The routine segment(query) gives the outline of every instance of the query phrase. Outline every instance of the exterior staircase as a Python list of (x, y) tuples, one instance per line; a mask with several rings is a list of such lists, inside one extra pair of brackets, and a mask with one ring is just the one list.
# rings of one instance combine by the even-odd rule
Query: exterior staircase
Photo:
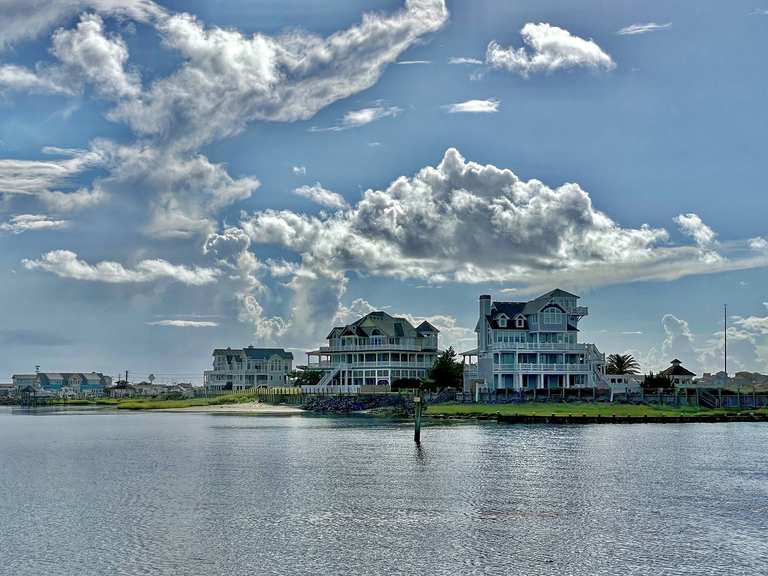
[(715, 395), (705, 390), (698, 390), (698, 401), (700, 406), (704, 406), (710, 408), (720, 408), (720, 399)]
[(332, 382), (334, 377), (341, 371), (342, 367), (340, 364), (332, 369), (325, 373), (317, 385), (320, 386), (328, 386)]

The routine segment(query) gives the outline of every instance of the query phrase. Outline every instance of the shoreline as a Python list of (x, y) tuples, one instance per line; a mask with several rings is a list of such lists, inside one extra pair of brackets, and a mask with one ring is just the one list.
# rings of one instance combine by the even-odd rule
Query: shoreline
[(199, 406), (194, 406), (170, 408), (144, 409), (144, 411), (181, 413), (200, 413), (254, 415), (281, 415), (302, 414), (307, 412), (299, 407), (280, 405), (273, 405), (260, 402), (245, 402), (240, 403)]

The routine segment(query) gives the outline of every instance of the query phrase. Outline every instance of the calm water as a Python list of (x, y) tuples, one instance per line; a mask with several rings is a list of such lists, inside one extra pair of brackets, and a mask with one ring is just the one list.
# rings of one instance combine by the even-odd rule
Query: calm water
[(593, 575), (612, 574), (768, 574), (768, 426), (758, 424), (652, 425), (561, 427), (477, 425), (430, 427), (423, 432), (423, 449), (414, 448), (411, 428), (366, 420), (301, 417), (245, 417), (180, 414), (92, 414), (17, 415), (0, 408), (0, 575), (169, 575), (450, 574)]

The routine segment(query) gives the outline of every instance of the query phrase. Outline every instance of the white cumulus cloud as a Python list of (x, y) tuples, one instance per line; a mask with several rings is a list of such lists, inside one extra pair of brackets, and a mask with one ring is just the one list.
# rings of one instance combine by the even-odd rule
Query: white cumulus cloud
[(96, 14), (83, 14), (75, 29), (70, 30), (60, 29), (55, 32), (52, 39), (52, 52), (64, 65), (66, 70), (70, 72), (70, 81), (79, 76), (93, 85), (97, 93), (107, 98), (138, 97), (142, 88), (137, 72), (129, 72), (124, 69), (129, 56), (125, 42), (119, 37), (106, 37), (102, 18)]
[(551, 73), (559, 70), (579, 67), (595, 70), (613, 70), (616, 66), (612, 58), (593, 41), (573, 35), (567, 30), (545, 23), (526, 23), (521, 31), (524, 47), (517, 48), (501, 46), (498, 42), (494, 41), (489, 44), (486, 53), (486, 63), (492, 68), (508, 70), (526, 76), (532, 73), (543, 72)]

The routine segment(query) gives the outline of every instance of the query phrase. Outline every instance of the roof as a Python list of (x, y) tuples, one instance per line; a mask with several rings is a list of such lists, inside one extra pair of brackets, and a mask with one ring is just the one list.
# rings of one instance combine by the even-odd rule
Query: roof
[(417, 330), (407, 319), (400, 317), (394, 317), (383, 311), (374, 311), (362, 317), (348, 326), (333, 328), (326, 338), (330, 339), (343, 335), (359, 336), (364, 338), (376, 335), (395, 338), (395, 337), (418, 338), (429, 332), (438, 333), (437, 329), (427, 322), (422, 322)]
[(432, 325), (432, 324), (425, 320), (416, 328), (417, 332), (422, 333), (439, 333), (439, 330)]
[(530, 314), (538, 312), (552, 297), (559, 296), (568, 296), (578, 298), (580, 297), (578, 296), (560, 289), (555, 289), (544, 294), (526, 303), (524, 314)]
[(660, 375), (667, 376), (695, 376), (696, 374), (686, 369), (681, 365), (679, 360), (674, 360), (673, 365), (666, 369), (660, 372)]
[(235, 354), (245, 354), (246, 357), (250, 359), (257, 359), (261, 360), (268, 359), (274, 356), (279, 356), (285, 359), (293, 359), (293, 354), (281, 348), (257, 348), (250, 346), (243, 349), (233, 349), (229, 348), (225, 349), (215, 349), (212, 355)]
[[(530, 301), (511, 301), (507, 302), (503, 301), (497, 301), (492, 303), (491, 308), (491, 313), (487, 318), (492, 329), (500, 329), (496, 318), (501, 314), (506, 315), (508, 319), (512, 320), (519, 314), (527, 315), (536, 313), (549, 303), (550, 299), (556, 296), (567, 296), (579, 298), (579, 296), (560, 289), (554, 289)], [(506, 328), (511, 330), (518, 329), (528, 330), (527, 318), (522, 328), (518, 328), (514, 322), (507, 323)], [(564, 312), (566, 312), (561, 305), (556, 303), (550, 303)], [(578, 331), (577, 328), (569, 323), (568, 330), (574, 331)], [(479, 331), (479, 322), (474, 331)]]

